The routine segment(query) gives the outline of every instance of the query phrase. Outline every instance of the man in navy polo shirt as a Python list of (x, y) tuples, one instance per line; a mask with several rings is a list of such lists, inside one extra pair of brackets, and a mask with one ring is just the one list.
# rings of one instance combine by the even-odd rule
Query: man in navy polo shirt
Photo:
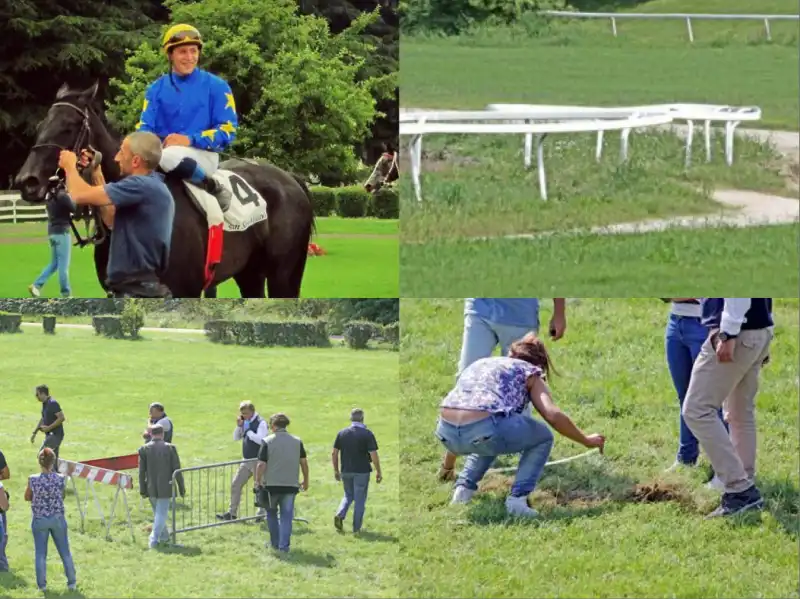
[[(754, 481), (756, 456), (755, 399), (761, 367), (767, 360), (773, 335), (772, 298), (702, 298), (702, 322), (711, 332), (694, 364), (683, 409), (684, 419), (710, 460), (716, 474), (724, 485), (721, 505), (706, 517), (728, 516), (750, 509), (759, 509), (764, 503)], [(730, 433), (730, 437), (716, 412), (726, 403)]]
[[(353, 517), (353, 532), (358, 534), (362, 525), (372, 468), (371, 464), (375, 465), (376, 483), (381, 483), (382, 479), (381, 467), (378, 455), (378, 446), (374, 435), (364, 424), (364, 411), (358, 408), (351, 410), (351, 425), (337, 433), (332, 454), (332, 461), (335, 479), (342, 482), (344, 489), (344, 497), (334, 518), (334, 524), (337, 530), (342, 531), (344, 519), (351, 504), (355, 503)], [(341, 473), (339, 461), (341, 451)]]
[(49, 447), (54, 451), (56, 458), (56, 471), (58, 462), (59, 450), (64, 438), (64, 433), (63, 422), (65, 422), (65, 416), (58, 402), (50, 396), (48, 385), (40, 385), (36, 387), (35, 394), (37, 399), (42, 405), (41, 418), (31, 437), (31, 443), (33, 443), (38, 432), (44, 432), (46, 436), (44, 441), (39, 451), (45, 447)]

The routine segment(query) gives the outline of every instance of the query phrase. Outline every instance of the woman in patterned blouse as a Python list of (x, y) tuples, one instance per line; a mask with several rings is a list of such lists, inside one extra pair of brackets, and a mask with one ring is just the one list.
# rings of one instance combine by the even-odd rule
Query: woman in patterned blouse
[(45, 447), (39, 454), (38, 459), (42, 473), (29, 477), (24, 499), (31, 502), (32, 514), (32, 528), (35, 550), (35, 565), (37, 585), (43, 592), (46, 588), (46, 563), (49, 537), (52, 536), (54, 543), (63, 563), (69, 590), (76, 590), (76, 573), (68, 542), (67, 525), (64, 514), (65, 477), (52, 470), (56, 460), (55, 454), (51, 448)]
[(506, 502), (506, 510), (510, 515), (535, 517), (538, 513), (527, 505), (527, 497), (535, 488), (553, 446), (553, 434), (546, 425), (522, 413), (529, 401), (547, 423), (562, 435), (587, 447), (604, 449), (605, 438), (598, 434), (586, 435), (553, 403), (550, 391), (545, 381), (552, 368), (544, 343), (534, 334), (530, 333), (510, 346), (508, 357), (491, 357), (478, 360), (465, 369), (440, 406), (440, 416), (435, 434), (447, 449), (454, 454), (469, 456), (456, 482), (452, 503), (467, 503), (478, 488), (478, 484), (498, 455), (521, 453), (516, 479)]

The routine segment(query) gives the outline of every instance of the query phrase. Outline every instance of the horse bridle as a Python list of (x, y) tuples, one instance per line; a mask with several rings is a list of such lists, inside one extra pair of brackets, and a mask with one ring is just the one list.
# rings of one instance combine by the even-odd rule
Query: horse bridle
[[(89, 208), (88, 212), (82, 210), (78, 220), (84, 220), (87, 238), (82, 238), (75, 225), (74, 220), (70, 218), (70, 224), (76, 239), (76, 245), (83, 247), (91, 243), (95, 245), (103, 242), (106, 236), (106, 232), (97, 210)], [(52, 104), (51, 108), (59, 106), (66, 106), (78, 112), (83, 117), (81, 128), (73, 145), (72, 150), (77, 156), (91, 137), (90, 115), (88, 109), (82, 109), (70, 102), (60, 101)], [(45, 198), (47, 202), (53, 200), (57, 193), (64, 190), (66, 183), (63, 171), (58, 167), (55, 172), (48, 180), (48, 187)], [(68, 150), (63, 145), (52, 143), (43, 143), (32, 146), (31, 151), (45, 147), (54, 147), (60, 150)], [(93, 219), (95, 227), (94, 233), (90, 233), (90, 228)], [(91, 145), (87, 145), (89, 150), (95, 152)]]

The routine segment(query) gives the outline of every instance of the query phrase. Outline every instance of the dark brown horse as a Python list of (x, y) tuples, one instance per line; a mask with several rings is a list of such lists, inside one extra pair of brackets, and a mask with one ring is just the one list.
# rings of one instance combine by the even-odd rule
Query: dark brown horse
[[(215, 296), (215, 286), (231, 278), (235, 280), (243, 297), (264, 298), (266, 285), (270, 297), (299, 297), (307, 256), (307, 248), (314, 230), (313, 206), (310, 191), (303, 180), (271, 164), (235, 159), (221, 163), (219, 167), (234, 171), (256, 189), (267, 203), (267, 220), (255, 224), (241, 232), (225, 232), (222, 258), (209, 291)], [(65, 84), (60, 89), (44, 120), (39, 124), (36, 142), (15, 179), (15, 187), (19, 189), (24, 200), (35, 204), (45, 201), (49, 178), (56, 173), (59, 151), (63, 149), (79, 150), (90, 146), (102, 153), (102, 169), (107, 181), (117, 181), (122, 176), (114, 159), (122, 140), (112, 133), (106, 121), (103, 109), (95, 99), (97, 84), (86, 90), (72, 90)], [(168, 267), (161, 278), (174, 297), (200, 297), (204, 286), (204, 270), (209, 227), (205, 217), (196, 207), (182, 183), (168, 176), (166, 180), (175, 201), (175, 213)], [(94, 246), (94, 260), (99, 283), (106, 290), (106, 275), (111, 233), (95, 218), (103, 236)]]

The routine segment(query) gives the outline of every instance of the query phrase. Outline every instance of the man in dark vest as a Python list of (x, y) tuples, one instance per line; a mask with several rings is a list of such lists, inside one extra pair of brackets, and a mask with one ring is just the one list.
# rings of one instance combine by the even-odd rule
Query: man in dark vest
[(149, 407), (149, 418), (147, 422), (147, 427), (143, 434), (145, 444), (151, 440), (151, 436), (150, 432), (152, 427), (156, 425), (161, 425), (163, 432), (163, 438), (166, 443), (171, 443), (173, 436), (173, 423), (166, 413), (163, 405), (158, 402), (154, 402)]
[[(294, 514), (294, 501), (299, 489), (307, 491), (309, 474), (306, 453), (301, 439), (288, 433), (286, 429), (291, 422), (285, 414), (279, 413), (270, 417), (270, 426), (272, 433), (265, 438), (259, 451), (255, 475), (256, 494), (261, 505), (267, 507), (267, 520), (272, 548), (282, 552), (289, 552)], [(303, 476), (302, 483), (298, 483), (298, 473), (301, 469)]]
[[(242, 458), (247, 462), (242, 462), (233, 479), (231, 489), (231, 497), (229, 511), (223, 514), (216, 514), (218, 519), (226, 521), (236, 520), (241, 499), (242, 489), (250, 478), (254, 474), (260, 447), (263, 440), (268, 434), (268, 423), (256, 412), (253, 402), (243, 401), (240, 406), (233, 435), (234, 441), (242, 441)], [(263, 518), (266, 514), (265, 508), (259, 508), (257, 515)]]
[[(724, 485), (721, 505), (706, 517), (729, 516), (746, 510), (762, 508), (763, 500), (754, 482), (756, 455), (755, 399), (760, 371), (768, 359), (771, 341), (773, 337), (772, 298), (702, 298), (702, 322), (711, 331), (694, 364), (683, 409), (683, 415), (686, 423), (711, 461), (715, 473)], [(716, 413), (725, 404), (730, 432), (730, 436)]]
[[(334, 526), (341, 532), (343, 528), (343, 521), (347, 514), (350, 505), (354, 503), (353, 524), (353, 532), (358, 533), (361, 529), (366, 504), (372, 466), (375, 466), (377, 484), (382, 481), (381, 467), (378, 455), (378, 446), (374, 434), (365, 426), (363, 410), (356, 408), (351, 411), (351, 425), (338, 433), (334, 443), (332, 458), (335, 480), (343, 482), (344, 496), (334, 517)], [(338, 464), (341, 451), (341, 472)]]

